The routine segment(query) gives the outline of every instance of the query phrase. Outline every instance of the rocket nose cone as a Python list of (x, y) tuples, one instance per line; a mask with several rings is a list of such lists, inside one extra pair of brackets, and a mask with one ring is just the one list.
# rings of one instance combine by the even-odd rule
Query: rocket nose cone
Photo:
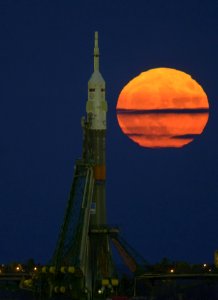
[(95, 71), (92, 75), (89, 81), (89, 85), (90, 83), (99, 84), (105, 84), (105, 82), (100, 72), (99, 71)]

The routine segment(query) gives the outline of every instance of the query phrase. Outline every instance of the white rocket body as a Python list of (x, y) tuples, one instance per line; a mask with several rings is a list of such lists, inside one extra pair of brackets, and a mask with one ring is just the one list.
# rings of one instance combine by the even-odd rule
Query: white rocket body
[(95, 36), (94, 59), (94, 71), (88, 83), (88, 100), (86, 104), (86, 111), (89, 117), (91, 117), (91, 125), (90, 129), (97, 130), (105, 130), (106, 128), (106, 121), (107, 103), (105, 99), (105, 82), (99, 70), (99, 57), (98, 38), (98, 34), (99, 33), (95, 32)]

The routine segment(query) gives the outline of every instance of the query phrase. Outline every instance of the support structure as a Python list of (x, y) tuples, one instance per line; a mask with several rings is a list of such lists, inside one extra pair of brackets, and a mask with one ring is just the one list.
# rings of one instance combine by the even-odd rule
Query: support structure
[(83, 145), (82, 158), (76, 161), (74, 169), (74, 176), (64, 220), (59, 236), (53, 256), (49, 265), (42, 268), (42, 273), (40, 278), (41, 282), (38, 287), (42, 292), (42, 296), (53, 298), (56, 294), (58, 299), (62, 296), (67, 295), (67, 299), (87, 300), (102, 299), (106, 299), (107, 296), (115, 294), (118, 284), (118, 280), (112, 256), (111, 243), (112, 242), (131, 270), (135, 272), (138, 266), (131, 250), (119, 237), (119, 232), (118, 228), (112, 228), (107, 225), (106, 214), (106, 193), (105, 189), (106, 179), (106, 153), (105, 149), (107, 122), (106, 118), (107, 112), (107, 102), (105, 96), (105, 82), (99, 70), (99, 60), (98, 33), (95, 31), (94, 56), (94, 70), (88, 83), (88, 99), (86, 103), (86, 117), (82, 117), (83, 139)]

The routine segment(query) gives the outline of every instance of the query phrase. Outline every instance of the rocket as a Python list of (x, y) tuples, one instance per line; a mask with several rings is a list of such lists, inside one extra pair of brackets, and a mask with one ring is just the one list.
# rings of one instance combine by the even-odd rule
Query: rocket
[(106, 119), (107, 107), (107, 103), (105, 99), (105, 82), (99, 70), (99, 59), (98, 36), (98, 32), (95, 32), (95, 36), (94, 59), (94, 71), (88, 83), (88, 100), (86, 106), (86, 110), (88, 118), (88, 120), (91, 116), (91, 125), (90, 129), (98, 131), (102, 130), (106, 130)]
[(105, 165), (106, 161), (105, 153), (106, 143), (106, 134), (107, 124), (106, 120), (107, 110), (107, 102), (105, 98), (105, 82), (100, 72), (99, 67), (99, 57), (98, 36), (98, 32), (95, 32), (94, 53), (94, 70), (88, 83), (88, 99), (86, 105), (87, 120), (86, 124), (86, 135), (87, 143), (86, 147), (88, 154), (89, 160), (93, 165), (93, 171), (95, 183), (94, 184), (93, 197), (91, 211), (91, 225), (99, 226), (106, 224), (106, 216), (105, 193), (106, 173), (106, 169)]

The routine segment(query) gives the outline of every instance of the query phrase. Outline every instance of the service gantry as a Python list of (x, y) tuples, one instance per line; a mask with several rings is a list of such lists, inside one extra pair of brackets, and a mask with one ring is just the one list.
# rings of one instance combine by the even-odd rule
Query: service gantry
[(115, 294), (119, 283), (114, 262), (112, 256), (111, 241), (120, 254), (131, 271), (135, 272), (138, 267), (137, 258), (133, 249), (120, 237), (118, 228), (108, 226), (106, 218), (106, 194), (105, 187), (106, 179), (105, 152), (107, 121), (106, 119), (108, 106), (105, 96), (105, 82), (99, 70), (99, 60), (98, 33), (95, 31), (94, 56), (94, 71), (88, 83), (88, 99), (86, 103), (86, 117), (82, 117), (83, 141), (83, 145), (82, 158), (76, 161), (74, 169), (74, 175), (64, 221), (62, 225), (54, 254), (48, 266), (43, 267), (40, 279), (41, 280), (37, 287), (43, 298), (47, 296), (53, 298), (56, 294), (58, 298), (67, 296), (67, 299), (89, 300), (98, 299), (105, 299), (107, 295)]

